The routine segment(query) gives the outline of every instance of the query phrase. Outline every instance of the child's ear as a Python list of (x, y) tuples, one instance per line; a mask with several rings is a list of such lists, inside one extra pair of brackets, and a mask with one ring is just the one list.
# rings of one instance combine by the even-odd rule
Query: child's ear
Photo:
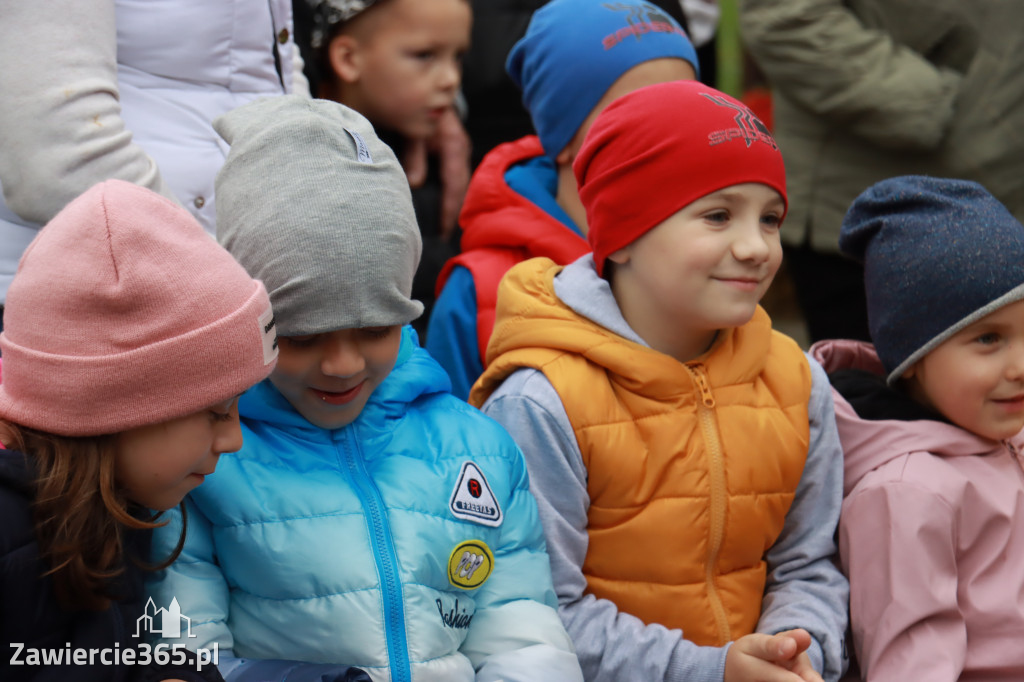
[(571, 143), (556, 155), (555, 160), (556, 164), (561, 167), (571, 166), (571, 165), (575, 159), (576, 154), (576, 150), (572, 148), (573, 146)]
[(353, 83), (359, 80), (362, 62), (359, 42), (355, 37), (345, 34), (340, 34), (331, 40), (328, 49), (328, 55), (331, 68), (339, 79), (346, 83)]
[(900, 378), (903, 380), (907, 380), (913, 378), (915, 375), (917, 367), (917, 362), (908, 368), (904, 372)]
[(630, 247), (628, 245), (609, 254), (605, 259), (615, 263), (618, 265), (623, 265), (630, 261)]

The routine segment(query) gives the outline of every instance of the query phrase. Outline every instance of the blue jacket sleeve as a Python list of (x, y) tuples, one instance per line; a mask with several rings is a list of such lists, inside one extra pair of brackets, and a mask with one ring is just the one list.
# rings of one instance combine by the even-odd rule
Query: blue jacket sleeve
[[(211, 523), (191, 499), (186, 498), (187, 526), (185, 546), (177, 560), (148, 583), (147, 590), (157, 604), (169, 604), (174, 598), (178, 601), (182, 613), (190, 616), (192, 632), (196, 637), (187, 644), (190, 649), (211, 649), (215, 643), (218, 654), (217, 667), (226, 682), (369, 682), (370, 678), (362, 671), (342, 665), (316, 664), (282, 660), (239, 659), (233, 653), (234, 640), (227, 624), (229, 608), (229, 588), (217, 562)], [(177, 509), (167, 513), (168, 524), (155, 530), (153, 540), (153, 557), (167, 556), (173, 549), (180, 533), (181, 515)], [(163, 643), (177, 644), (173, 639)]]
[(448, 373), (452, 383), (452, 394), (463, 400), (467, 400), (473, 383), (483, 372), (483, 364), (480, 356), (477, 331), (477, 311), (475, 286), (472, 275), (467, 268), (456, 266), (452, 271), (433, 307), (427, 330), (426, 349)]

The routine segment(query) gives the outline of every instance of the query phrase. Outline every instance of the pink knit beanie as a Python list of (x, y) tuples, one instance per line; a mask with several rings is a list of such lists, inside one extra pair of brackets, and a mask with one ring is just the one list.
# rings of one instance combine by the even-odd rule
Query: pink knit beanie
[(602, 273), (606, 257), (629, 244), (695, 200), (732, 185), (757, 182), (773, 188), (786, 200), (785, 173), (782, 155), (767, 128), (745, 105), (725, 94), (696, 81), (675, 81), (642, 87), (613, 101), (595, 120), (587, 134), (573, 166), (588, 224), (588, 238), (598, 273)]
[(3, 358), (3, 376), (0, 385), (0, 417), (28, 427), (67, 436), (108, 434), (180, 417), (227, 400), (269, 375), (277, 358), (276, 332), (267, 292), (178, 205), (148, 190), (116, 179), (95, 186), (70, 203), (41, 230), (22, 257), (7, 296), (0, 346)]

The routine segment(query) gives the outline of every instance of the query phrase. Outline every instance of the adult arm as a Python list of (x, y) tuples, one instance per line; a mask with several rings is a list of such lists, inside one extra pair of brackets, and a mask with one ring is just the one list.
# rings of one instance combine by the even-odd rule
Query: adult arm
[[(936, 66), (917, 52), (897, 42), (888, 32), (867, 27), (842, 0), (739, 0), (739, 22), (745, 46), (777, 92), (816, 116), (880, 147), (925, 150), (937, 147), (952, 120), (955, 101), (962, 75), (953, 69)], [(907, 8), (906, 21), (922, 21), (920, 32), (933, 30), (938, 41), (955, 26), (956, 17), (924, 3), (917, 19), (911, 18)]]
[(581, 570), (588, 546), (587, 515), (589, 504), (586, 470), (572, 429), (557, 393), (543, 374), (531, 369), (521, 369), (511, 375), (484, 404), (483, 411), (501, 423), (508, 430), (524, 453), (546, 538), (559, 612), (574, 643), (586, 679), (595, 682), (621, 680), (722, 682), (727, 648), (701, 647), (682, 639), (682, 633), (656, 624), (647, 625), (637, 618), (619, 611), (615, 603), (586, 594), (586, 580)]
[(933, 492), (902, 481), (888, 481), (878, 485), (855, 489), (844, 503), (839, 546), (850, 579), (852, 629), (857, 656), (864, 680), (926, 680), (937, 682), (954, 682), (961, 677), (968, 646), (966, 625), (958, 605), (955, 531), (956, 521), (954, 510)]
[(843, 456), (836, 426), (830, 385), (826, 374), (819, 364), (808, 356), (813, 388), (808, 403), (810, 434), (807, 460), (780, 536), (765, 556), (768, 570), (765, 594), (758, 632), (773, 633), (799, 628), (809, 631), (813, 639), (808, 654), (815, 668), (827, 682), (838, 680), (849, 665), (842, 648), (847, 624), (848, 583), (835, 563), (836, 557), (835, 534), (841, 510), (842, 496)]
[(138, 184), (177, 200), (162, 179), (154, 161), (133, 140), (122, 119), (117, 84), (117, 42), (114, 0), (51, 0), (47, 2), (1, 1), (3, 19), (0, 23), (0, 50), (7, 56), (5, 68), (0, 70), (0, 176), (7, 205), (16, 213), (32, 223), (44, 224), (63, 208), (65, 204), (99, 181), (114, 177)]

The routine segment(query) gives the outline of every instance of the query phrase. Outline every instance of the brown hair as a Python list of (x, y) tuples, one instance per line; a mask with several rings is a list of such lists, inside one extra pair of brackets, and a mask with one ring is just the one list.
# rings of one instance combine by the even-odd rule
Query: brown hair
[[(123, 537), (125, 529), (152, 529), (165, 525), (168, 521), (156, 522), (159, 514), (148, 519), (136, 518), (137, 509), (117, 487), (115, 477), (117, 434), (84, 437), (62, 436), (6, 422), (9, 432), (7, 447), (20, 449), (35, 464), (36, 476), (33, 509), (36, 537), (40, 547), (40, 554), (50, 566), (46, 574), (52, 576), (56, 597), (61, 606), (71, 609), (104, 610), (117, 598), (114, 580), (125, 571), (126, 560)], [(171, 556), (157, 565), (147, 564), (133, 556), (132, 561), (146, 570), (159, 570), (171, 564), (182, 551), (185, 535), (185, 508), (183, 502), (180, 506), (183, 520), (182, 533)]]

